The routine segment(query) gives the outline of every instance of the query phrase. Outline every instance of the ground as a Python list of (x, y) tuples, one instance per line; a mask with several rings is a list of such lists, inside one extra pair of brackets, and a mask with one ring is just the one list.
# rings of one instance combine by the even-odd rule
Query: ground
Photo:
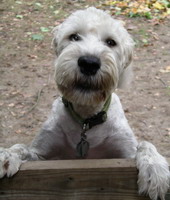
[[(16, 1), (12, 0), (8, 1), (1, 1), (0, 15), (1, 19), (0, 30), (0, 39), (1, 43), (0, 50), (0, 55), (1, 59), (0, 66), (0, 93), (0, 146), (8, 147), (16, 143), (24, 143), (28, 144), (39, 131), (42, 124), (47, 118), (50, 111), (52, 102), (58, 95), (57, 89), (54, 80), (54, 60), (55, 56), (51, 46), (52, 36), (51, 29), (61, 23), (64, 19), (68, 15), (79, 8), (84, 8), (88, 5), (92, 4), (96, 5), (95, 1), (59, 1), (49, 0), (44, 1), (26, 0)], [(130, 125), (139, 140), (147, 140), (153, 143), (164, 156), (170, 157), (170, 87), (169, 71), (170, 65), (169, 56), (170, 48), (169, 44), (170, 32), (170, 20), (166, 19), (158, 23), (154, 21), (143, 18), (130, 18), (122, 16), (115, 17), (125, 21), (125, 26), (131, 34), (136, 42), (133, 67), (134, 69), (134, 77), (130, 88), (123, 89), (116, 91), (120, 98)], [(109, 9), (103, 5), (102, 9)]]

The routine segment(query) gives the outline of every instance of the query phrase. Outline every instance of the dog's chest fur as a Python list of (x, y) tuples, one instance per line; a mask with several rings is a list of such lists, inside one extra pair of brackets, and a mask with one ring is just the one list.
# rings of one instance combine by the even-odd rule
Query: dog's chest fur
[[(86, 132), (87, 138), (88, 143), (89, 141), (90, 147), (86, 158), (108, 158), (127, 157), (131, 157), (135, 154), (136, 148), (137, 143), (124, 115), (124, 113), (121, 105), (119, 99), (116, 94), (112, 94), (112, 100), (109, 109), (107, 113), (107, 120), (103, 123), (95, 126)], [(81, 137), (82, 127), (72, 118), (63, 104), (61, 98), (59, 98), (54, 102), (53, 107), (53, 111), (51, 119), (51, 122), (47, 121), (53, 129), (56, 129), (55, 134), (56, 141), (52, 141), (53, 143), (53, 153), (60, 159), (77, 159), (76, 145), (80, 142)], [(53, 155), (48, 154), (50, 155), (53, 159)], [(57, 149), (54, 151), (55, 147)], [(127, 142), (128, 139), (129, 145)]]

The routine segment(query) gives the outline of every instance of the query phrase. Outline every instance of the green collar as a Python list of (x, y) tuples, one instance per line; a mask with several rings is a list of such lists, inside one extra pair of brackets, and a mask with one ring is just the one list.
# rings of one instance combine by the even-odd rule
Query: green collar
[(88, 154), (88, 151), (90, 147), (89, 141), (88, 143), (87, 138), (86, 132), (94, 126), (102, 123), (106, 121), (107, 117), (107, 113), (111, 100), (111, 96), (109, 96), (109, 97), (105, 103), (103, 107), (102, 111), (95, 115), (89, 118), (85, 119), (84, 119), (78, 114), (74, 111), (72, 103), (68, 101), (63, 97), (62, 100), (65, 106), (72, 117), (73, 119), (81, 125), (82, 129), (80, 142), (78, 143), (76, 147), (77, 155), (78, 158), (86, 158)]
[(63, 97), (62, 100), (65, 106), (70, 114), (74, 120), (80, 124), (82, 128), (87, 130), (92, 128), (94, 126), (102, 123), (106, 121), (107, 117), (107, 112), (110, 105), (111, 100), (111, 96), (109, 96), (109, 97), (105, 103), (102, 110), (97, 114), (89, 118), (85, 119), (82, 118), (79, 114), (74, 111), (72, 103), (68, 101)]

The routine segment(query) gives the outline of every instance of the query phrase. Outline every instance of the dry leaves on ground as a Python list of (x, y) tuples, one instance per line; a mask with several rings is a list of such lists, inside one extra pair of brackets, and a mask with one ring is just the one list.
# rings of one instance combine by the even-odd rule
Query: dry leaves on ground
[(133, 0), (116, 1), (110, 0), (109, 0), (102, 2), (101, 5), (109, 6), (112, 11), (112, 13), (118, 15), (122, 14), (123, 15), (127, 15), (130, 17), (141, 17), (139, 16), (145, 17), (148, 19), (162, 19), (170, 15), (170, 1), (168, 0), (137, 0), (139, 1)]

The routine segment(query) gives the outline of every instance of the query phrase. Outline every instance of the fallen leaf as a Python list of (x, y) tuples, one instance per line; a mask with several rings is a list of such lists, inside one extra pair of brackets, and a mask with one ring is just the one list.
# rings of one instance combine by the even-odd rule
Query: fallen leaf
[(16, 115), (14, 112), (9, 112), (11, 113), (14, 118)]
[(22, 131), (20, 130), (16, 130), (15, 133), (20, 134), (21, 134)]
[(170, 66), (168, 66), (164, 69), (163, 69), (158, 70), (162, 73), (169, 73), (170, 71)]
[(150, 20), (153, 19), (158, 19), (158, 21), (167, 17), (170, 15), (170, 5), (168, 0), (152, 0), (154, 1), (146, 0), (137, 0), (139, 1), (134, 0), (116, 1), (108, 0), (106, 1), (102, 1), (102, 2), (99, 6), (99, 8), (103, 6), (109, 6), (112, 13), (113, 14), (117, 15), (119, 14), (126, 15), (130, 17), (144, 17)]
[(43, 40), (44, 38), (45, 37), (41, 34), (34, 34), (31, 36), (32, 40)]
[(130, 24), (126, 27), (128, 31), (129, 30), (133, 30), (137, 29), (137, 26)]
[(8, 107), (14, 107), (16, 105), (14, 103), (10, 103), (9, 105), (8, 103)]
[(170, 137), (170, 128), (168, 128), (166, 129), (167, 133), (167, 134), (165, 135)]
[(153, 7), (159, 10), (164, 9), (164, 5), (163, 7), (162, 4), (160, 4), (157, 0), (153, 5)]
[(23, 19), (23, 15), (16, 15), (16, 18), (21, 19)]
[(146, 39), (142, 39), (142, 41), (144, 44), (148, 44), (148, 40)]
[(60, 11), (61, 10), (55, 10), (53, 13), (56, 15), (58, 15)]
[(21, 1), (17, 1), (14, 3), (18, 4), (22, 4), (22, 2)]
[(49, 32), (50, 30), (48, 28), (44, 27), (40, 27), (40, 30), (43, 32)]
[(26, 55), (32, 59), (36, 59), (37, 57), (37, 55)]
[(159, 97), (160, 95), (160, 93), (156, 93), (153, 95)]
[(37, 2), (37, 3), (34, 4), (39, 7), (43, 7), (41, 3)]
[(158, 34), (153, 32), (153, 37), (155, 40), (159, 40), (159, 38)]

